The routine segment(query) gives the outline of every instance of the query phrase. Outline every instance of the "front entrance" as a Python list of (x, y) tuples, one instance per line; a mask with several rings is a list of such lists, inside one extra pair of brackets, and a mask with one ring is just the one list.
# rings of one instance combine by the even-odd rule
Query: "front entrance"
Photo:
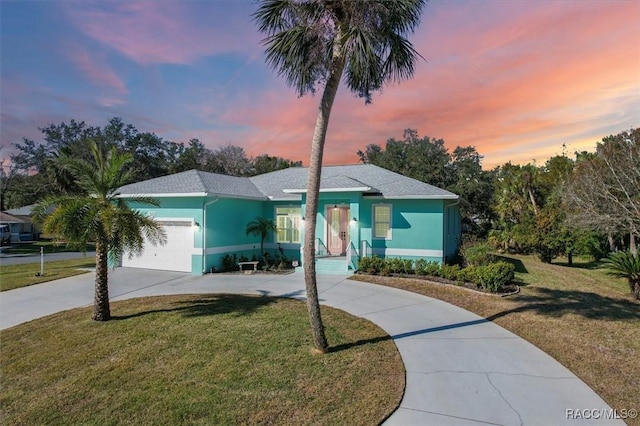
[(350, 240), (349, 235), (349, 207), (341, 206), (336, 206), (332, 207), (327, 207), (327, 246), (328, 254), (332, 256), (340, 256), (345, 255)]

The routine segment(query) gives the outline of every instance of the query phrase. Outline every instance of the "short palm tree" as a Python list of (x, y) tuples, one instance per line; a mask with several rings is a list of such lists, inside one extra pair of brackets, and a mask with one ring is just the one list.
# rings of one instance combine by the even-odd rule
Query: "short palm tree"
[(609, 270), (606, 272), (610, 275), (627, 279), (630, 289), (631, 294), (637, 299), (640, 299), (640, 255), (635, 255), (629, 250), (610, 254), (603, 262), (605, 267)]
[(246, 229), (246, 235), (255, 235), (261, 237), (260, 251), (263, 261), (266, 262), (264, 248), (264, 243), (269, 233), (277, 230), (276, 224), (272, 220), (261, 217), (257, 217), (247, 224)]
[[(109, 301), (108, 280), (108, 265), (115, 266), (122, 255), (128, 251), (130, 256), (140, 254), (144, 247), (145, 238), (155, 244), (164, 244), (165, 236), (161, 228), (153, 219), (138, 211), (130, 208), (125, 201), (117, 196), (117, 189), (131, 180), (131, 170), (132, 156), (118, 153), (115, 148), (108, 150), (94, 141), (87, 141), (92, 161), (61, 156), (58, 161), (60, 167), (69, 172), (83, 192), (77, 195), (67, 194), (49, 197), (40, 202), (36, 209), (36, 218), (42, 223), (43, 231), (57, 236), (63, 239), (70, 245), (85, 250), (88, 242), (95, 242), (96, 258), (96, 273), (94, 295), (94, 308), (92, 318), (97, 321), (106, 321), (111, 318)], [(157, 201), (146, 197), (128, 198), (132, 202), (153, 205), (157, 205)], [(49, 207), (54, 207), (52, 212), (47, 214)]]
[(369, 103), (373, 92), (381, 89), (386, 82), (408, 79), (413, 75), (415, 59), (419, 56), (405, 36), (417, 29), (425, 0), (264, 0), (254, 15), (260, 30), (268, 36), (262, 41), (266, 47), (266, 61), (301, 95), (314, 92), (317, 85), (324, 86), (313, 135), (308, 173), (306, 207), (305, 213), (304, 264), (307, 303), (315, 346), (320, 352), (327, 353), (328, 347), (321, 318), (317, 290), (315, 263), (315, 238), (322, 160), (329, 118), (339, 84), (344, 74), (345, 82), (349, 89)]

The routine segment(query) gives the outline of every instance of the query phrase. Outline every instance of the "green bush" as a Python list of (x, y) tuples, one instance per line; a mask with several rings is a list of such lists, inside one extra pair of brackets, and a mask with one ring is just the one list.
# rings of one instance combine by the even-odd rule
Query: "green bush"
[(464, 245), (460, 248), (460, 253), (464, 261), (466, 266), (478, 266), (487, 265), (495, 261), (495, 256), (492, 254), (493, 248), (488, 242), (471, 242)]
[(440, 276), (445, 279), (452, 281), (458, 281), (461, 274), (461, 270), (459, 265), (451, 265), (443, 264), (440, 268)]
[(237, 259), (235, 254), (231, 255), (227, 254), (223, 256), (222, 261), (222, 271), (227, 272), (231, 271), (235, 271), (237, 268)]
[(385, 263), (388, 270), (392, 273), (403, 273), (404, 271), (404, 263), (402, 259), (398, 258), (388, 258)]
[(475, 278), (470, 281), (473, 282), (481, 288), (491, 292), (499, 292), (514, 279), (514, 273), (515, 269), (514, 265), (503, 261), (499, 261), (488, 265), (479, 266), (474, 268), (474, 273)]
[(370, 274), (379, 274), (383, 268), (385, 268), (386, 264), (385, 260), (376, 256), (370, 257), (363, 257), (359, 260), (358, 269), (363, 272)]

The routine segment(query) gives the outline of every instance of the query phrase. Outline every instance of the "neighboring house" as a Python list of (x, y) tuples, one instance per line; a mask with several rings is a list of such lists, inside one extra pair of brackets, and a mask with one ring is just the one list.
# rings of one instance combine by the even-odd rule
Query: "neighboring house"
[(4, 224), (9, 225), (11, 234), (11, 242), (30, 241), (34, 239), (33, 226), (30, 214), (30, 205), (22, 208), (7, 210), (3, 212), (0, 212), (0, 224)]
[[(193, 170), (123, 186), (119, 191), (122, 198), (140, 195), (154, 197), (161, 204), (157, 207), (131, 205), (152, 216), (163, 225), (167, 235), (167, 244), (161, 247), (147, 244), (142, 256), (122, 259), (122, 266), (182, 271), (198, 274), (221, 268), (222, 256), (229, 255), (259, 257), (260, 237), (245, 234), (246, 224), (258, 216), (274, 220), (279, 230), (268, 237), (265, 247), (272, 257), (278, 255), (302, 262), (301, 244), (304, 240), (304, 232), (307, 168), (289, 168), (249, 178), (235, 177)], [(373, 165), (323, 166), (315, 242), (318, 272), (346, 272), (356, 269), (359, 256), (398, 257), (442, 262), (457, 253), (460, 231), (458, 195)]]

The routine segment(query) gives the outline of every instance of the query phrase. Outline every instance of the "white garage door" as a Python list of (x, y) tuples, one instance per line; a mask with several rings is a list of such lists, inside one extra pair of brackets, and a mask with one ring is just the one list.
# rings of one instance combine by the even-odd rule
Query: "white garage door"
[(166, 221), (156, 220), (163, 228), (166, 234), (166, 242), (164, 246), (158, 245), (154, 245), (147, 241), (143, 252), (140, 256), (133, 256), (130, 260), (127, 252), (123, 255), (122, 266), (127, 267), (164, 270), (191, 272), (192, 264), (191, 256), (194, 250), (194, 231), (191, 221)]

